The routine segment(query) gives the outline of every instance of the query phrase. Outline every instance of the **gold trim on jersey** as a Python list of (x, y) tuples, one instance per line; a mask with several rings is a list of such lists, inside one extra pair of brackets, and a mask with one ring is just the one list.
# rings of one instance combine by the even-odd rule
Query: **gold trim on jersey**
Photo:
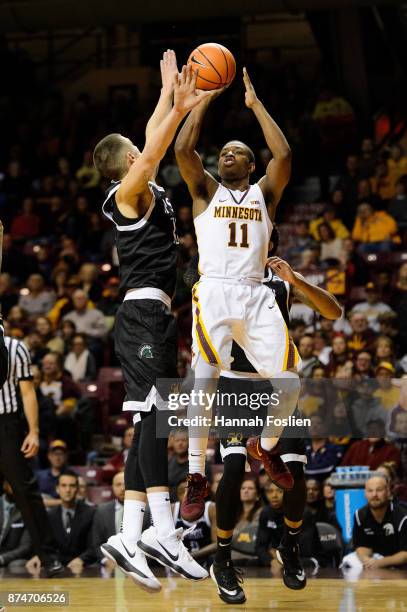
[(200, 350), (205, 360), (212, 365), (221, 365), (221, 360), (211, 341), (201, 317), (201, 307), (199, 302), (199, 298), (197, 294), (197, 288), (199, 281), (194, 286), (192, 290), (192, 298), (195, 304), (195, 329), (197, 342)]

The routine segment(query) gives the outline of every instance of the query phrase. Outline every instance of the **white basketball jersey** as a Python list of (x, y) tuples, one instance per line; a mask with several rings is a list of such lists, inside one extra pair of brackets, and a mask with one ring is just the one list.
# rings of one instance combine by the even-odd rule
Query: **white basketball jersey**
[(229, 189), (223, 185), (219, 186), (207, 209), (194, 220), (199, 252), (199, 271), (203, 276), (236, 279), (249, 279), (261, 282), (264, 276), (264, 270), (267, 257), (272, 226), (261, 189), (256, 182), (243, 192)]

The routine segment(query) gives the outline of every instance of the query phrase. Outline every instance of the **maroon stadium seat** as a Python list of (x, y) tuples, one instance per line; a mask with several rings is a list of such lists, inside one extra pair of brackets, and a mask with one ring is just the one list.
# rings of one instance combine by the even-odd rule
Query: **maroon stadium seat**
[(89, 466), (71, 466), (72, 468), (78, 475), (83, 477), (88, 485), (102, 485), (102, 469), (97, 467)]
[(112, 490), (110, 486), (94, 486), (88, 488), (88, 498), (90, 502), (96, 505), (113, 500), (113, 494)]

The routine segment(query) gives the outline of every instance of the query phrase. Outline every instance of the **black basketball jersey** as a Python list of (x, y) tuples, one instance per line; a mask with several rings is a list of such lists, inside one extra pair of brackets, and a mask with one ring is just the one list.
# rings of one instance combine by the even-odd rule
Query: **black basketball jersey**
[[(270, 270), (269, 271), (269, 278), (263, 283), (275, 293), (275, 298), (287, 326), (289, 325), (289, 283), (281, 279)], [(231, 365), (231, 370), (239, 372), (250, 373), (256, 373), (256, 370), (247, 358), (242, 348), (233, 340), (231, 355), (233, 359)]]
[(103, 214), (116, 225), (116, 243), (118, 252), (121, 284), (120, 288), (124, 291), (135, 288), (156, 288), (162, 290), (171, 298), (175, 292), (177, 252), (178, 239), (176, 231), (176, 219), (174, 210), (162, 187), (150, 181), (149, 186), (152, 193), (152, 201), (144, 216), (134, 219), (127, 218), (120, 213), (115, 200), (115, 194), (120, 186), (120, 181), (113, 183), (107, 191), (105, 200), (102, 207)]
[(174, 505), (173, 513), (174, 523), (176, 529), (180, 527), (187, 530), (193, 526), (192, 531), (186, 534), (183, 540), (186, 547), (189, 551), (196, 551), (201, 549), (211, 543), (211, 526), (209, 516), (209, 506), (211, 502), (206, 502), (204, 513), (200, 519), (191, 523), (182, 519), (180, 512), (180, 503), (178, 500)]

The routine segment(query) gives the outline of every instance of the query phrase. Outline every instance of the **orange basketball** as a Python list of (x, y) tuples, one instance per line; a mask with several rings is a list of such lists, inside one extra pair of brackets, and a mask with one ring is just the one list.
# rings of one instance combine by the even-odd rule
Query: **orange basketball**
[(236, 71), (236, 63), (233, 55), (227, 48), (217, 43), (206, 43), (197, 47), (191, 54), (187, 62), (192, 65), (193, 69), (198, 69), (197, 88), (204, 90), (211, 90), (218, 89), (228, 84), (234, 79)]

